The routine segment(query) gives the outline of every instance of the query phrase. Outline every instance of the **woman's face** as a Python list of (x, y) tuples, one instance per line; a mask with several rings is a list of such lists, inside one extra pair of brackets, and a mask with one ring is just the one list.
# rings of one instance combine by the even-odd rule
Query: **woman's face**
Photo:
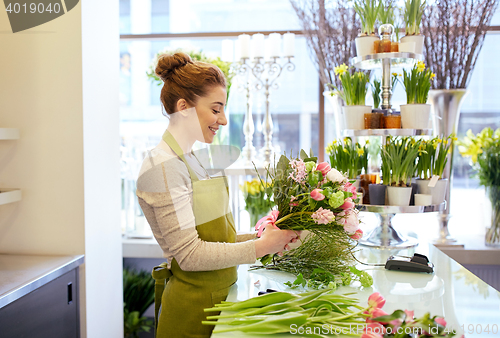
[(203, 139), (198, 139), (199, 141), (207, 143), (212, 143), (215, 135), (218, 132), (221, 125), (226, 125), (227, 121), (224, 110), (227, 95), (225, 87), (219, 86), (214, 86), (209, 90), (207, 95), (199, 98), (195, 107), (200, 125)]

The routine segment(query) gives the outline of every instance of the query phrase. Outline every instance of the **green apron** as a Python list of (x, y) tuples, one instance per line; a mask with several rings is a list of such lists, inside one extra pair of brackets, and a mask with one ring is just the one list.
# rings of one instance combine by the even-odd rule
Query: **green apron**
[[(167, 269), (166, 262), (154, 268), (152, 274), (155, 281), (155, 312), (156, 338), (193, 337), (210, 337), (214, 326), (201, 324), (202, 320), (206, 320), (206, 314), (202, 309), (212, 307), (216, 304), (226, 299), (230, 287), (237, 281), (237, 268), (233, 267), (212, 271), (182, 271), (174, 257), (171, 263), (171, 270)], [(193, 209), (196, 225), (196, 229), (201, 240), (209, 242), (223, 242), (234, 243), (236, 239), (236, 233), (233, 216), (229, 208), (228, 189), (226, 177), (220, 177), (204, 180), (200, 180), (188, 164), (182, 151), (170, 132), (165, 131), (163, 139), (182, 160), (188, 168), (191, 178), (193, 194)], [(158, 319), (158, 313), (161, 305), (162, 310)], [(209, 313), (210, 316), (217, 313)]]

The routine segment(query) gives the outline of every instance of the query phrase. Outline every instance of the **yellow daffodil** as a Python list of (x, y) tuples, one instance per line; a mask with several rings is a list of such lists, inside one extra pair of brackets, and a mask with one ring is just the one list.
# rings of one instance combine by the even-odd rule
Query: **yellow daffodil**
[(346, 73), (348, 69), (348, 65), (347, 67), (344, 62), (343, 64), (334, 68), (334, 72), (336, 76), (337, 74), (339, 77)]
[(417, 65), (417, 71), (420, 72), (424, 71), (426, 67), (424, 62), (423, 61), (419, 61)]
[(358, 148), (356, 151), (359, 156), (361, 156), (365, 153), (364, 152), (363, 148)]
[(394, 76), (398, 76), (398, 73), (394, 72), (391, 74)]
[(436, 74), (435, 73), (431, 73), (430, 78), (432, 81), (436, 76)]

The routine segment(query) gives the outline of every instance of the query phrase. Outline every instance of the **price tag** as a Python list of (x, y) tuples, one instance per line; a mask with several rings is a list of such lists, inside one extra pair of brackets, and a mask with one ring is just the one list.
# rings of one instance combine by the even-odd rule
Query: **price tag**
[(438, 179), (439, 181), (439, 176), (437, 175), (433, 175), (430, 180), (428, 186), (428, 187), (432, 188), (436, 186)]

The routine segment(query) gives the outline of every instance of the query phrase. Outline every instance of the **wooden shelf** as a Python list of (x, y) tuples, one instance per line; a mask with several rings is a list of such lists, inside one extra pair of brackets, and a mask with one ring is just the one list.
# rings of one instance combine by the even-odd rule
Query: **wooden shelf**
[(19, 129), (13, 128), (0, 128), (0, 140), (16, 140), (20, 138), (20, 134)]
[(22, 196), (21, 190), (19, 189), (5, 189), (1, 188), (0, 191), (0, 205), (16, 202), (21, 200)]

